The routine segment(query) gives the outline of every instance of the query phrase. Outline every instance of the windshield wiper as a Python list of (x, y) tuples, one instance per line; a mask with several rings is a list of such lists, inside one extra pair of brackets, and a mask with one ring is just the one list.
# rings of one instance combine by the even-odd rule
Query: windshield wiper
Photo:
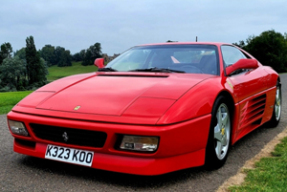
[(136, 71), (141, 72), (165, 72), (169, 73), (173, 72), (180, 73), (186, 73), (183, 71), (170, 69), (164, 68), (158, 68), (154, 67), (154, 68), (141, 69), (129, 70), (132, 72)]
[(109, 68), (99, 68), (98, 71), (109, 72), (114, 72), (118, 71), (112, 68), (108, 67)]

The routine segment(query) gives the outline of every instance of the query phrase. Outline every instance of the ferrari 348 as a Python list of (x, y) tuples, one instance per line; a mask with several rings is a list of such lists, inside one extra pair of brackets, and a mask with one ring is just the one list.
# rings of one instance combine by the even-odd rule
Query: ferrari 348
[(157, 175), (197, 166), (205, 165), (212, 169), (220, 168), (226, 161), (230, 147), (241, 138), (253, 130), (266, 123), (270, 126), (278, 126), (281, 114), (281, 87), (279, 75), (271, 68), (263, 65), (247, 52), (233, 45), (222, 43), (198, 43), (174, 43), (152, 44), (136, 46), (126, 51), (105, 66), (103, 57), (96, 59), (95, 64), (98, 68), (97, 72), (75, 75), (59, 79), (36, 90), (17, 104), (7, 116), (9, 128), (14, 140), (14, 151), (26, 155), (112, 171), (140, 175)]

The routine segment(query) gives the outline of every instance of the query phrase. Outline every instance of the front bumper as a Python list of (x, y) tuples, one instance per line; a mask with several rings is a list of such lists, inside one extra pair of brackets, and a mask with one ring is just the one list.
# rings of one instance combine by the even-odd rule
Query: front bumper
[[(14, 151), (23, 154), (40, 158), (45, 158), (45, 154), (48, 143), (49, 144), (79, 149), (94, 151), (94, 156), (91, 168), (101, 169), (118, 172), (141, 175), (157, 175), (166, 173), (191, 167), (200, 166), (204, 164), (205, 158), (205, 148), (207, 143), (211, 116), (210, 114), (187, 121), (170, 125), (142, 125), (120, 124), (105, 123), (53, 118), (26, 114), (14, 112), (10, 112), (7, 117), (12, 120), (19, 121), (24, 123), (30, 135), (29, 137), (20, 136), (10, 133), (15, 137), (14, 142)], [(46, 125), (57, 126), (79, 129), (99, 131), (105, 132), (107, 136), (104, 146), (100, 148), (73, 145), (45, 140), (36, 137), (31, 128), (29, 123), (34, 123)], [(141, 153), (130, 151), (126, 151), (116, 150), (117, 138), (119, 134), (147, 136), (158, 136), (160, 139), (158, 150), (153, 153)]]

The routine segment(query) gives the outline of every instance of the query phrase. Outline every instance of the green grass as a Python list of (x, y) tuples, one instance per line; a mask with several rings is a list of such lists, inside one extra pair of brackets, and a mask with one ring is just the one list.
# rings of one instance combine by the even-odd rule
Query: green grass
[(244, 183), (240, 186), (233, 186), (229, 188), (230, 191), (235, 192), (283, 192), (287, 191), (287, 138), (284, 138), (281, 143), (276, 146), (274, 152), (272, 152), (272, 157), (263, 158), (258, 162), (256, 164), (256, 168), (252, 170), (246, 170), (247, 176)]
[(33, 91), (22, 91), (20, 92), (6, 92), (0, 93), (0, 114), (5, 114), (9, 112), (15, 104), (17, 104), (19, 101), (32, 92)]
[(86, 73), (93, 72), (97, 71), (97, 67), (93, 66), (95, 65), (86, 66), (82, 66), (81, 63), (82, 62), (74, 62), (73, 61), (72, 66), (66, 67), (61, 67), (53, 66), (48, 68), (49, 73), (47, 76), (47, 80), (49, 81), (53, 81), (57, 79), (71, 75), (83, 73)]
[[(61, 67), (53, 66), (48, 68), (49, 73), (47, 76), (48, 81), (53, 81), (57, 79), (71, 75), (83, 73), (95, 72), (98, 68), (93, 65), (89, 66), (83, 66), (82, 67), (81, 62), (73, 62), (71, 67)], [(21, 92), (7, 92), (1, 93), (0, 91), (0, 114), (5, 114), (9, 112), (15, 104), (16, 104), (22, 99), (30, 93), (33, 91), (23, 91)]]

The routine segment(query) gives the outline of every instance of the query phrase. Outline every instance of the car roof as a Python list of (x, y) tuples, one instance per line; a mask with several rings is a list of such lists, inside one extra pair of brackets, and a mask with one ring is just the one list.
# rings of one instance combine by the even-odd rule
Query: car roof
[(228, 43), (214, 42), (167, 42), (165, 43), (157, 43), (149, 44), (137, 45), (140, 46), (147, 46), (162, 45), (213, 45), (220, 46), (224, 44), (225, 45), (232, 45)]

